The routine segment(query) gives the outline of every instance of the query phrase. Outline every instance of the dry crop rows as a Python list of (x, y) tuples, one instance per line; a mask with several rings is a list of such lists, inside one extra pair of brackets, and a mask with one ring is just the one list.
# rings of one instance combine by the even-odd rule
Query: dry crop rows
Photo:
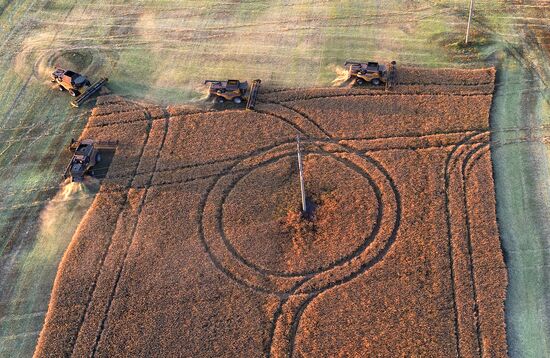
[[(116, 97), (101, 97), (83, 136), (120, 141), (117, 151), (98, 197), (82, 222), (60, 266), (45, 325), (35, 355), (106, 355), (265, 356), (279, 357), (340, 355), (501, 356), (506, 354), (503, 307), (506, 275), (497, 232), (489, 146), (488, 117), (495, 71), (406, 70), (396, 93), (364, 88), (287, 89), (263, 93), (256, 111), (194, 111), (179, 107), (161, 108), (130, 103)], [(303, 135), (307, 193), (316, 206), (314, 221), (305, 224), (294, 217), (299, 203), (294, 141), (296, 133)], [(406, 78), (422, 78), (424, 84), (406, 82)]]

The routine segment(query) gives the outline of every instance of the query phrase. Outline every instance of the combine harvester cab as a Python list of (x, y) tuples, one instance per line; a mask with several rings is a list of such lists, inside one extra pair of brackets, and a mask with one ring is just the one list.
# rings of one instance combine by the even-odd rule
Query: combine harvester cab
[(82, 90), (84, 86), (90, 86), (90, 81), (84, 76), (73, 71), (69, 70), (65, 70), (61, 68), (56, 67), (55, 71), (51, 74), (51, 82), (57, 83), (60, 91), (68, 91), (71, 96), (76, 97), (80, 95)]
[(209, 98), (214, 98), (216, 103), (222, 104), (228, 101), (232, 102), (236, 104), (240, 104), (244, 101), (246, 101), (246, 109), (254, 109), (258, 93), (261, 80), (257, 79), (252, 82), (252, 85), (249, 86), (247, 81), (241, 82), (237, 80), (217, 81), (219, 80), (206, 80), (204, 84), (210, 84), (209, 91)]
[(67, 91), (71, 96), (76, 98), (69, 103), (74, 107), (78, 107), (82, 104), (94, 94), (98, 92), (101, 88), (109, 80), (106, 78), (102, 78), (94, 83), (92, 85), (87, 77), (70, 70), (67, 70), (57, 67), (51, 75), (51, 82), (57, 83), (60, 91)]
[(359, 85), (370, 83), (376, 86), (383, 84), (389, 89), (397, 85), (397, 73), (396, 62), (392, 61), (388, 66), (374, 62), (362, 62), (349, 60), (345, 62), (344, 66), (348, 68), (348, 78), (353, 79)]

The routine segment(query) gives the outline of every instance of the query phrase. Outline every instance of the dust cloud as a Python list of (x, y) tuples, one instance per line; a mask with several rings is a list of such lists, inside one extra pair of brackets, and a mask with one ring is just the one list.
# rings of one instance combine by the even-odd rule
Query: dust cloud
[(348, 70), (340, 66), (335, 65), (332, 65), (327, 68), (332, 71), (336, 74), (336, 78), (331, 82), (333, 86), (337, 87), (341, 86), (346, 83), (349, 79)]
[(191, 102), (202, 102), (208, 99), (210, 93), (209, 92), (209, 85), (207, 85), (203, 84), (195, 88), (193, 92), (197, 93), (198, 94), (189, 100)]
[(71, 182), (69, 178), (64, 182), (56, 195), (51, 199), (43, 210), (40, 216), (40, 221), (39, 238), (54, 238), (60, 235), (71, 235), (75, 228), (72, 224), (67, 227), (67, 222), (77, 218), (81, 218), (86, 212), (99, 188), (99, 180), (91, 177), (85, 177), (85, 181), (81, 183)]

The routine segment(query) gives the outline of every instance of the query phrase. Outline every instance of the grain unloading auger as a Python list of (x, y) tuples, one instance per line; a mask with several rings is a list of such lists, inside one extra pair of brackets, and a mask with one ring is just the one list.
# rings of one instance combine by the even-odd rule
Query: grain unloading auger
[(396, 61), (390, 62), (387, 66), (376, 62), (365, 62), (349, 60), (345, 62), (344, 66), (348, 68), (348, 77), (355, 80), (355, 83), (360, 85), (368, 83), (377, 86), (384, 84), (388, 90), (396, 86), (398, 82)]
[(257, 79), (249, 86), (247, 81), (243, 82), (236, 80), (219, 81), (217, 80), (206, 80), (204, 84), (210, 84), (209, 91), (209, 98), (215, 98), (216, 103), (224, 103), (227, 101), (231, 101), (236, 104), (239, 104), (245, 101), (247, 110), (253, 110), (255, 106), (261, 82), (261, 80)]
[(67, 90), (70, 95), (76, 98), (70, 102), (71, 106), (78, 107), (101, 89), (109, 79), (105, 78), (102, 78), (92, 84), (90, 82), (85, 76), (70, 70), (67, 70), (57, 67), (51, 75), (51, 82), (57, 83), (60, 91), (64, 91)]

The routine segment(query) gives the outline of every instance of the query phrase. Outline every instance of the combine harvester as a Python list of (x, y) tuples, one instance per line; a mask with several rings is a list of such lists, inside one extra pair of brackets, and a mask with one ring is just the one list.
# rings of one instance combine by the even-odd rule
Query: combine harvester
[(97, 142), (92, 139), (86, 139), (79, 141), (72, 139), (68, 149), (74, 153), (64, 173), (64, 179), (71, 178), (71, 182), (82, 182), (85, 176), (94, 176), (94, 172), (93, 170), (94, 166), (101, 161), (100, 149), (116, 148), (117, 142)]
[(74, 107), (78, 107), (82, 104), (94, 94), (98, 92), (105, 84), (108, 80), (108, 78), (102, 78), (91, 85), (90, 81), (86, 77), (73, 71), (57, 67), (51, 76), (51, 82), (57, 83), (60, 91), (68, 91), (70, 95), (76, 98), (69, 103)]
[(248, 82), (241, 82), (238, 80), (219, 81), (215, 80), (206, 80), (204, 84), (210, 84), (209, 91), (209, 98), (215, 98), (215, 103), (224, 103), (227, 101), (231, 101), (236, 104), (239, 104), (246, 100), (246, 110), (253, 110), (255, 105), (259, 90), (261, 80), (255, 79), (249, 87)]
[(349, 60), (345, 62), (344, 66), (348, 68), (348, 78), (354, 79), (356, 84), (361, 85), (368, 83), (377, 86), (385, 83), (386, 90), (390, 90), (397, 85), (397, 72), (396, 61), (393, 61), (387, 65), (380, 64), (376, 62), (363, 62)]

